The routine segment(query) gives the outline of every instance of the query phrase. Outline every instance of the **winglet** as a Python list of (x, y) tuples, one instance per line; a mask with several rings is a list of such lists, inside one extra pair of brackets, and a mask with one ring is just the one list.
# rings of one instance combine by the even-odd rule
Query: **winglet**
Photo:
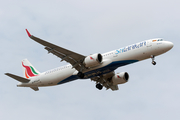
[(31, 35), (27, 29), (26, 30), (26, 31), (29, 37), (31, 37)]

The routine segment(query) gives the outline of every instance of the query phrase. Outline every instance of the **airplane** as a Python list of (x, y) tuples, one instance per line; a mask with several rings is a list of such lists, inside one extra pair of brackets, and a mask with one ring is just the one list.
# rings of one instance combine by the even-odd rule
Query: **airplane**
[(156, 66), (155, 57), (164, 53), (170, 50), (174, 46), (172, 42), (166, 41), (164, 39), (160, 38), (151, 39), (147, 40), (134, 44), (123, 47), (103, 54), (97, 53), (86, 56), (79, 54), (61, 47), (31, 35), (29, 31), (26, 29), (28, 36), (33, 40), (44, 46), (47, 51), (52, 54), (58, 57), (63, 61), (70, 63), (68, 65), (60, 67), (41, 73), (26, 59), (22, 60), (22, 64), (24, 77), (22, 77), (9, 73), (4, 74), (18, 81), (17, 87), (29, 87), (38, 92), (39, 88), (37, 87), (51, 86), (63, 84), (72, 81), (79, 79), (89, 79), (96, 82), (96, 88), (100, 90), (104, 87), (107, 89), (110, 89), (114, 91), (119, 89), (117, 85), (128, 82), (129, 78), (128, 72), (123, 72), (117, 73), (113, 72), (119, 67), (123, 66), (144, 60), (150, 58), (152, 59), (152, 64)]

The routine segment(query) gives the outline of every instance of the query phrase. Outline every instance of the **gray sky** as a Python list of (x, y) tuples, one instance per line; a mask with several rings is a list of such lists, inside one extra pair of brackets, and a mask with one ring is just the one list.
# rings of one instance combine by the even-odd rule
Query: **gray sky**
[[(126, 120), (150, 120), (154, 119), (173, 120), (180, 120), (180, 93), (180, 88), (178, 75), (179, 73), (179, 52), (180, 26), (179, 22), (180, 0), (135, 0), (137, 1), (129, 0), (124, 1), (114, 0), (88, 0), (84, 1), (80, 0), (45, 0), (41, 1), (33, 0), (29, 1), (21, 0), (0, 0), (0, 37), (1, 45), (0, 49), (1, 61), (0, 77), (1, 81), (0, 88), (0, 119), (5, 120), (25, 120), (46, 120), (50, 119), (55, 120), (70, 120), (74, 119), (81, 120), (92, 120), (96, 119), (103, 120), (108, 120), (110, 119), (117, 120), (121, 119)], [(153, 66), (150, 59), (119, 68), (116, 72), (122, 72), (126, 71), (130, 74), (130, 78), (129, 82), (119, 86), (119, 91), (104, 90), (100, 91), (95, 88), (95, 82), (91, 82), (89, 79), (85, 80), (80, 80), (57, 86), (40, 88), (40, 91), (35, 92), (29, 88), (19, 88), (15, 86), (18, 82), (4, 75), (4, 73), (9, 72), (22, 76), (21, 60), (26, 58), (41, 72), (67, 64), (66, 62), (60, 62), (60, 59), (53, 55), (47, 53), (43, 46), (29, 39), (25, 31), (26, 28), (34, 35), (63, 47), (79, 53), (85, 55), (96, 53), (102, 53), (148, 39), (160, 37), (165, 39), (174, 43), (174, 48), (170, 51), (156, 58), (157, 65)]]

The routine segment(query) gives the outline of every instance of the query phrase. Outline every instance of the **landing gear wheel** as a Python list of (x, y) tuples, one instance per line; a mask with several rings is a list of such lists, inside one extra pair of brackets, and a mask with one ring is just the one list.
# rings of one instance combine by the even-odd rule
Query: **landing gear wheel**
[(156, 65), (156, 62), (154, 61), (151, 63), (154, 65)]
[(102, 90), (103, 86), (100, 84), (96, 84), (96, 88), (100, 90)]
[(84, 73), (80, 72), (77, 73), (79, 74), (77, 74), (79, 78), (83, 79), (84, 77)]
[(155, 57), (154, 55), (151, 55), (152, 63), (154, 65), (156, 65), (156, 62), (154, 61)]

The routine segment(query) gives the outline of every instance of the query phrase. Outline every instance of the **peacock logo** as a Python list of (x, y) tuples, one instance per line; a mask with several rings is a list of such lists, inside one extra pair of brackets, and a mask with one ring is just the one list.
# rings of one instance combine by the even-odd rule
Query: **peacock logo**
[(25, 77), (27, 78), (37, 76), (38, 74), (32, 66), (25, 66), (22, 61), (22, 65), (25, 69)]

